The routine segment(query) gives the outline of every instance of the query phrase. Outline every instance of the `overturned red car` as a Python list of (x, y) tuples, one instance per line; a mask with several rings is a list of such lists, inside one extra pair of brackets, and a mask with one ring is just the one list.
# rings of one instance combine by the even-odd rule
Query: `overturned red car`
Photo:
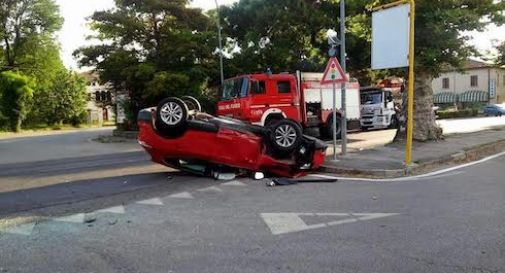
[(186, 96), (181, 98), (168, 98), (161, 101), (157, 107), (149, 108), (140, 111), (138, 115), (139, 134), (138, 141), (151, 156), (154, 162), (178, 169), (191, 169), (198, 165), (203, 174), (210, 175), (224, 169), (231, 169), (249, 172), (262, 172), (285, 177), (298, 177), (318, 168), (322, 165), (325, 159), (326, 144), (318, 139), (303, 135), (301, 127), (295, 122), (288, 119), (280, 120), (267, 127), (256, 126), (234, 119), (217, 117), (201, 112), (201, 105), (195, 98)]

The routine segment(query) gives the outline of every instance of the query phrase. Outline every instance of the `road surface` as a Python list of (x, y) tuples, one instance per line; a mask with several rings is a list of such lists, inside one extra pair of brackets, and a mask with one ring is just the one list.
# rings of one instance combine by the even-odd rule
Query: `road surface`
[(441, 272), (505, 272), (505, 186), (503, 156), (480, 164), (431, 177), (405, 181), (375, 182), (342, 180), (332, 184), (301, 184), (283, 187), (265, 187), (265, 181), (255, 181), (245, 178), (224, 182), (159, 170), (141, 174), (120, 175), (78, 181), (0, 194), (0, 272), (104, 272), (223, 272)]
[[(405, 181), (357, 181), (343, 180), (330, 184), (304, 184), (271, 188), (264, 185), (268, 180), (259, 181), (243, 178), (225, 182), (187, 175), (150, 163), (149, 158), (134, 142), (103, 144), (91, 141), (104, 131), (87, 131), (60, 135), (0, 140), (0, 273), (27, 272), (173, 272), (395, 272), (505, 272), (505, 155), (451, 172)], [(388, 135), (388, 130), (356, 134), (356, 141), (372, 141)]]

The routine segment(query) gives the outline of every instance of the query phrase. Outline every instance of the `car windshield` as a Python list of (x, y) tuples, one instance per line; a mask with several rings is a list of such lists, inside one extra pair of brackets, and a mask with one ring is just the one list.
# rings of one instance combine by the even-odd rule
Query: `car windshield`
[(377, 104), (382, 103), (382, 92), (375, 92), (371, 93), (361, 94), (361, 100), (362, 104)]
[(223, 86), (221, 96), (221, 100), (227, 100), (239, 97), (246, 97), (248, 94), (249, 84), (249, 80), (245, 77), (240, 77), (242, 78), (238, 78), (227, 80), (225, 81)]

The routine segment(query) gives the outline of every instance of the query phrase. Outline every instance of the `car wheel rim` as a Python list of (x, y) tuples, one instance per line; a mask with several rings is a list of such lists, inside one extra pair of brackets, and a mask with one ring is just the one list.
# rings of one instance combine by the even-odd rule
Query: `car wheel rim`
[(163, 122), (169, 125), (175, 125), (181, 122), (181, 121), (183, 117), (183, 111), (180, 105), (174, 102), (168, 102), (162, 106), (160, 115), (161, 113), (161, 118)]
[(297, 136), (296, 130), (291, 126), (289, 125), (282, 125), (275, 130), (275, 140), (278, 145), (285, 148), (290, 147), (295, 143)]

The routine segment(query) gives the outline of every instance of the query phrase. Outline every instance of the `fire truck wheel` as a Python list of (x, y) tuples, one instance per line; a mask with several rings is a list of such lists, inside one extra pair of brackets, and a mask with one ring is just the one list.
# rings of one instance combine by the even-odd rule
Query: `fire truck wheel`
[(269, 127), (270, 131), (269, 139), (269, 143), (277, 156), (286, 156), (294, 152), (299, 146), (302, 140), (303, 133), (300, 125), (294, 121), (288, 119), (284, 119), (276, 122)]
[(191, 96), (183, 96), (181, 98), (187, 106), (189, 110), (194, 110), (200, 112), (202, 111), (202, 108), (200, 102), (195, 98)]
[(171, 137), (175, 137), (181, 135), (186, 129), (188, 114), (188, 108), (186, 104), (180, 99), (171, 97), (163, 100), (158, 104), (156, 111), (156, 119), (155, 124), (157, 131), (164, 136)]
[[(325, 127), (326, 134), (328, 138), (333, 139), (333, 117), (331, 114), (330, 116)], [(341, 137), (341, 129), (342, 131), (341, 124), (341, 117), (337, 115), (336, 126), (336, 135), (337, 139), (340, 139)]]
[(394, 115), (391, 117), (391, 121), (389, 127), (388, 125), (388, 129), (397, 129), (399, 125), (399, 123), (398, 119), (396, 115)]

